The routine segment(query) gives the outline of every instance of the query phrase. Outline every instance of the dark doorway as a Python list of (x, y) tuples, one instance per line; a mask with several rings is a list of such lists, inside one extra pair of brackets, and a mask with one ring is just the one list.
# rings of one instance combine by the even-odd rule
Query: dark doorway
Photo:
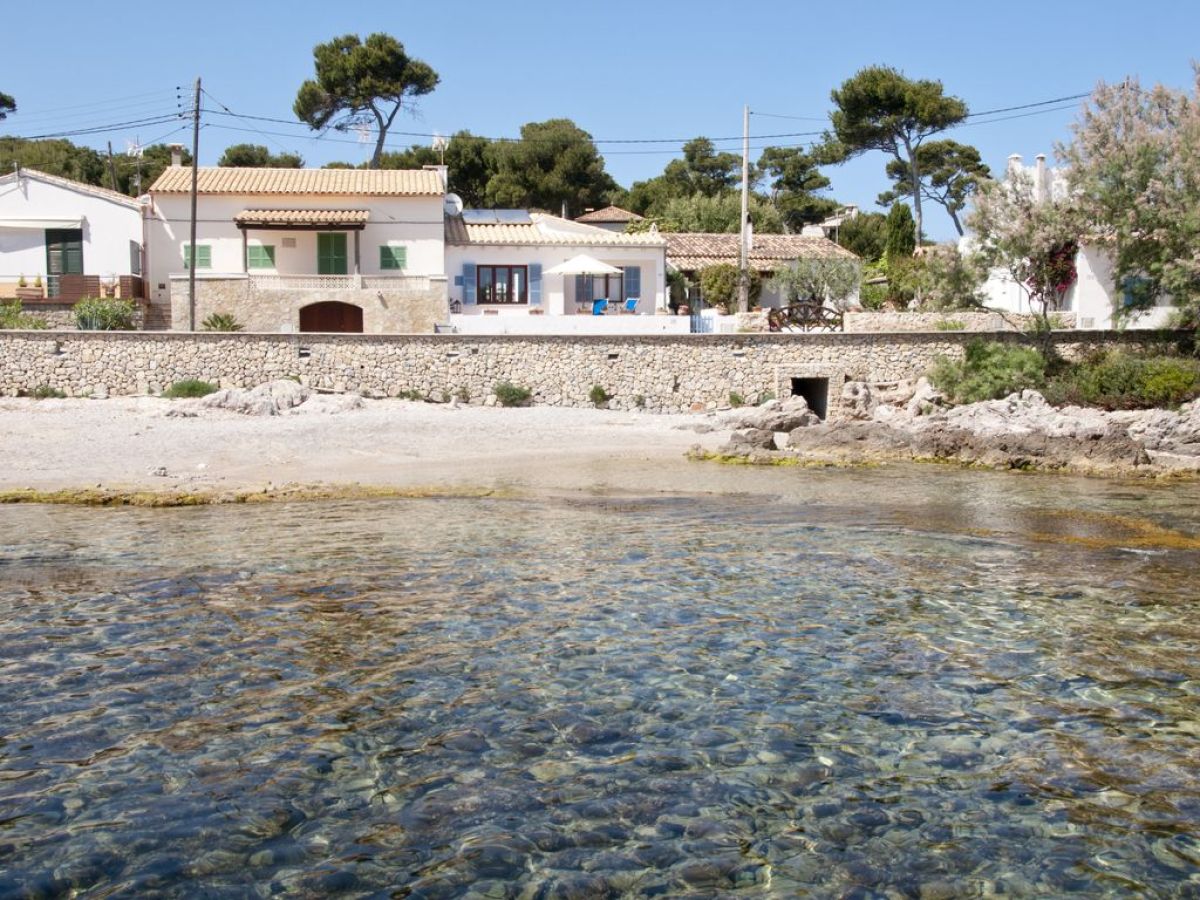
[(324, 301), (300, 308), (300, 332), (311, 332), (363, 333), (363, 312), (360, 307), (338, 301)]
[(791, 395), (804, 397), (810, 410), (818, 416), (822, 421), (826, 420), (828, 409), (829, 378), (792, 377), (791, 382)]

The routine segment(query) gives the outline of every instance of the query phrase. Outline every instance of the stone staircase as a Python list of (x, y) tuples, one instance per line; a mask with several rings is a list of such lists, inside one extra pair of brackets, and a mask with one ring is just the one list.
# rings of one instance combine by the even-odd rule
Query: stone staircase
[(171, 311), (169, 302), (158, 302), (148, 301), (144, 308), (144, 317), (142, 330), (149, 331), (166, 331), (171, 329)]

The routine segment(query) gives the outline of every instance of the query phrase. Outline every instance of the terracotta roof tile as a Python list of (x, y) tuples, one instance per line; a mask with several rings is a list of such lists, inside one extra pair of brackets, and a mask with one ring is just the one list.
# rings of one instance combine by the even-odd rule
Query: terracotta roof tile
[[(371, 196), (441, 196), (444, 190), (439, 174), (433, 170), (391, 169), (379, 170), (343, 169), (299, 169), (232, 167), (200, 167), (197, 176), (199, 193), (210, 194), (356, 195)], [(166, 169), (149, 189), (153, 193), (186, 193), (191, 191), (191, 168), (173, 166)]]
[(606, 223), (625, 223), (633, 221), (641, 221), (645, 217), (613, 205), (592, 211), (576, 217), (574, 221), (587, 224)]
[(0, 183), (15, 179), (19, 176), (24, 177), (31, 177), (37, 180), (95, 196), (130, 207), (139, 208), (140, 206), (136, 198), (101, 187), (84, 183), (31, 168), (22, 168), (17, 172), (10, 172), (0, 177)]
[(365, 224), (369, 217), (369, 210), (335, 209), (314, 209), (296, 210), (274, 209), (247, 209), (237, 214), (233, 219), (240, 224), (321, 225), (356, 224)]
[(542, 213), (529, 213), (529, 223), (479, 223), (466, 221), (460, 216), (446, 217), (445, 239), (448, 244), (465, 244), (595, 246), (611, 245), (649, 247), (661, 247), (665, 243), (661, 235), (651, 232), (636, 234), (617, 233)]
[[(750, 265), (757, 270), (771, 271), (792, 260), (801, 258), (858, 259), (856, 255), (824, 237), (772, 234), (754, 234), (748, 258)], [(662, 233), (667, 242), (667, 258), (669, 263), (678, 269), (691, 271), (723, 263), (737, 264), (740, 256), (740, 236), (736, 234), (698, 233)]]

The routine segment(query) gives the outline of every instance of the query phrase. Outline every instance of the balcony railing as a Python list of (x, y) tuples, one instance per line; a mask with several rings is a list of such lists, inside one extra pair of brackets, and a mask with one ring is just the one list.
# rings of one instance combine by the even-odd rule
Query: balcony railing
[(289, 290), (377, 290), (402, 288), (416, 290), (424, 290), (430, 286), (431, 280), (428, 276), (380, 275), (319, 275), (315, 274), (299, 275), (284, 275), (250, 274), (249, 280), (252, 287), (258, 290), (272, 291)]

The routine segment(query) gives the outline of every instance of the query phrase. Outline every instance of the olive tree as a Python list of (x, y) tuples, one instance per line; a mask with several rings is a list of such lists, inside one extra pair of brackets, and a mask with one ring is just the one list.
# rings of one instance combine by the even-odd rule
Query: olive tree
[(843, 258), (801, 258), (775, 273), (769, 285), (790, 302), (798, 302), (829, 305), (843, 311), (857, 293), (861, 282), (862, 268), (858, 260)]
[(439, 82), (439, 76), (428, 64), (407, 54), (402, 44), (389, 34), (375, 33), (362, 40), (351, 33), (314, 47), (315, 79), (306, 80), (299, 89), (293, 108), (297, 117), (315, 130), (333, 129), (343, 131), (374, 124), (377, 133), (371, 168), (379, 168), (387, 133), (402, 108), (414, 105), (415, 98), (432, 92)]

